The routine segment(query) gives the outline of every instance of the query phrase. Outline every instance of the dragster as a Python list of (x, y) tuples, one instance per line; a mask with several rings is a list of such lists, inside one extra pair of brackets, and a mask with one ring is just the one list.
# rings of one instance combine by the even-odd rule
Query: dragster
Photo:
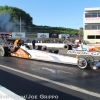
[(7, 56), (9, 55), (13, 57), (18, 57), (22, 58), (39, 60), (50, 62), (63, 63), (65, 64), (76, 65), (80, 68), (83, 69), (87, 69), (85, 68), (89, 67), (90, 62), (93, 62), (93, 60), (91, 60), (88, 56), (88, 60), (87, 58), (78, 58), (62, 55), (61, 55), (57, 53), (57, 54), (49, 52), (50, 51), (45, 51), (33, 49), (29, 49), (31, 48), (26, 44), (22, 44), (16, 51), (12, 52), (10, 52), (10, 48), (3, 46), (0, 47), (0, 56), (5, 57), (3, 56)]

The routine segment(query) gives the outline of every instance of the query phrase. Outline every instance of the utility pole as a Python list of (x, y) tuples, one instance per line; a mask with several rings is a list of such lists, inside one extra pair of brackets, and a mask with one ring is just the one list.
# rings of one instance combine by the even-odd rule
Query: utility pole
[(20, 34), (21, 32), (21, 16), (20, 18)]
[(19, 24), (20, 30), (19, 30), (21, 34), (21, 16), (19, 11), (19, 18), (20, 26)]

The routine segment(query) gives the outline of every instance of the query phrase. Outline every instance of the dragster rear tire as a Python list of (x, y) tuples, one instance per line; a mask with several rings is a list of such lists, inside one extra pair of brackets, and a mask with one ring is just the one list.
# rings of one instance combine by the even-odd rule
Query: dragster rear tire
[(1, 46), (0, 49), (0, 56), (4, 57), (7, 56), (8, 56), (8, 51), (9, 51), (8, 47), (5, 47)]
[(86, 59), (82, 58), (78, 58), (77, 64), (80, 69), (86, 69), (88, 67), (88, 63)]
[(63, 47), (68, 50), (72, 50), (72, 45), (69, 45), (67, 44)]

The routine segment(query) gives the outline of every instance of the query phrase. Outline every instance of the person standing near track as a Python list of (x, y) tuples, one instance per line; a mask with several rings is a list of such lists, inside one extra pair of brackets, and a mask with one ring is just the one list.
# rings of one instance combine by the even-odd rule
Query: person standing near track
[(35, 44), (36, 42), (33, 38), (32, 43), (33, 49), (35, 49)]

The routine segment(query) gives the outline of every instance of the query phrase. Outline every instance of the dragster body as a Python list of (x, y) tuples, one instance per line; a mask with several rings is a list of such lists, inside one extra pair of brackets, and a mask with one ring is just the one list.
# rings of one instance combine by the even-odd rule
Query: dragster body
[(12, 56), (23, 58), (32, 59), (46, 61), (51, 62), (64, 63), (64, 64), (77, 65), (79, 68), (84, 69), (88, 67), (88, 63), (86, 59), (84, 58), (77, 58), (63, 55), (52, 53), (45, 51), (38, 50), (32, 49), (27, 48), (27, 45), (23, 44), (25, 45), (21, 45), (19, 49), (15, 52), (11, 53), (11, 57)]
[(24, 44), (24, 46), (22, 46), (15, 52), (10, 55), (15, 56), (23, 58), (33, 59), (47, 61), (54, 62), (63, 63), (77, 65), (77, 58), (72, 57), (68, 56), (60, 55), (61, 54), (56, 54), (44, 51), (32, 49), (27, 48)]

